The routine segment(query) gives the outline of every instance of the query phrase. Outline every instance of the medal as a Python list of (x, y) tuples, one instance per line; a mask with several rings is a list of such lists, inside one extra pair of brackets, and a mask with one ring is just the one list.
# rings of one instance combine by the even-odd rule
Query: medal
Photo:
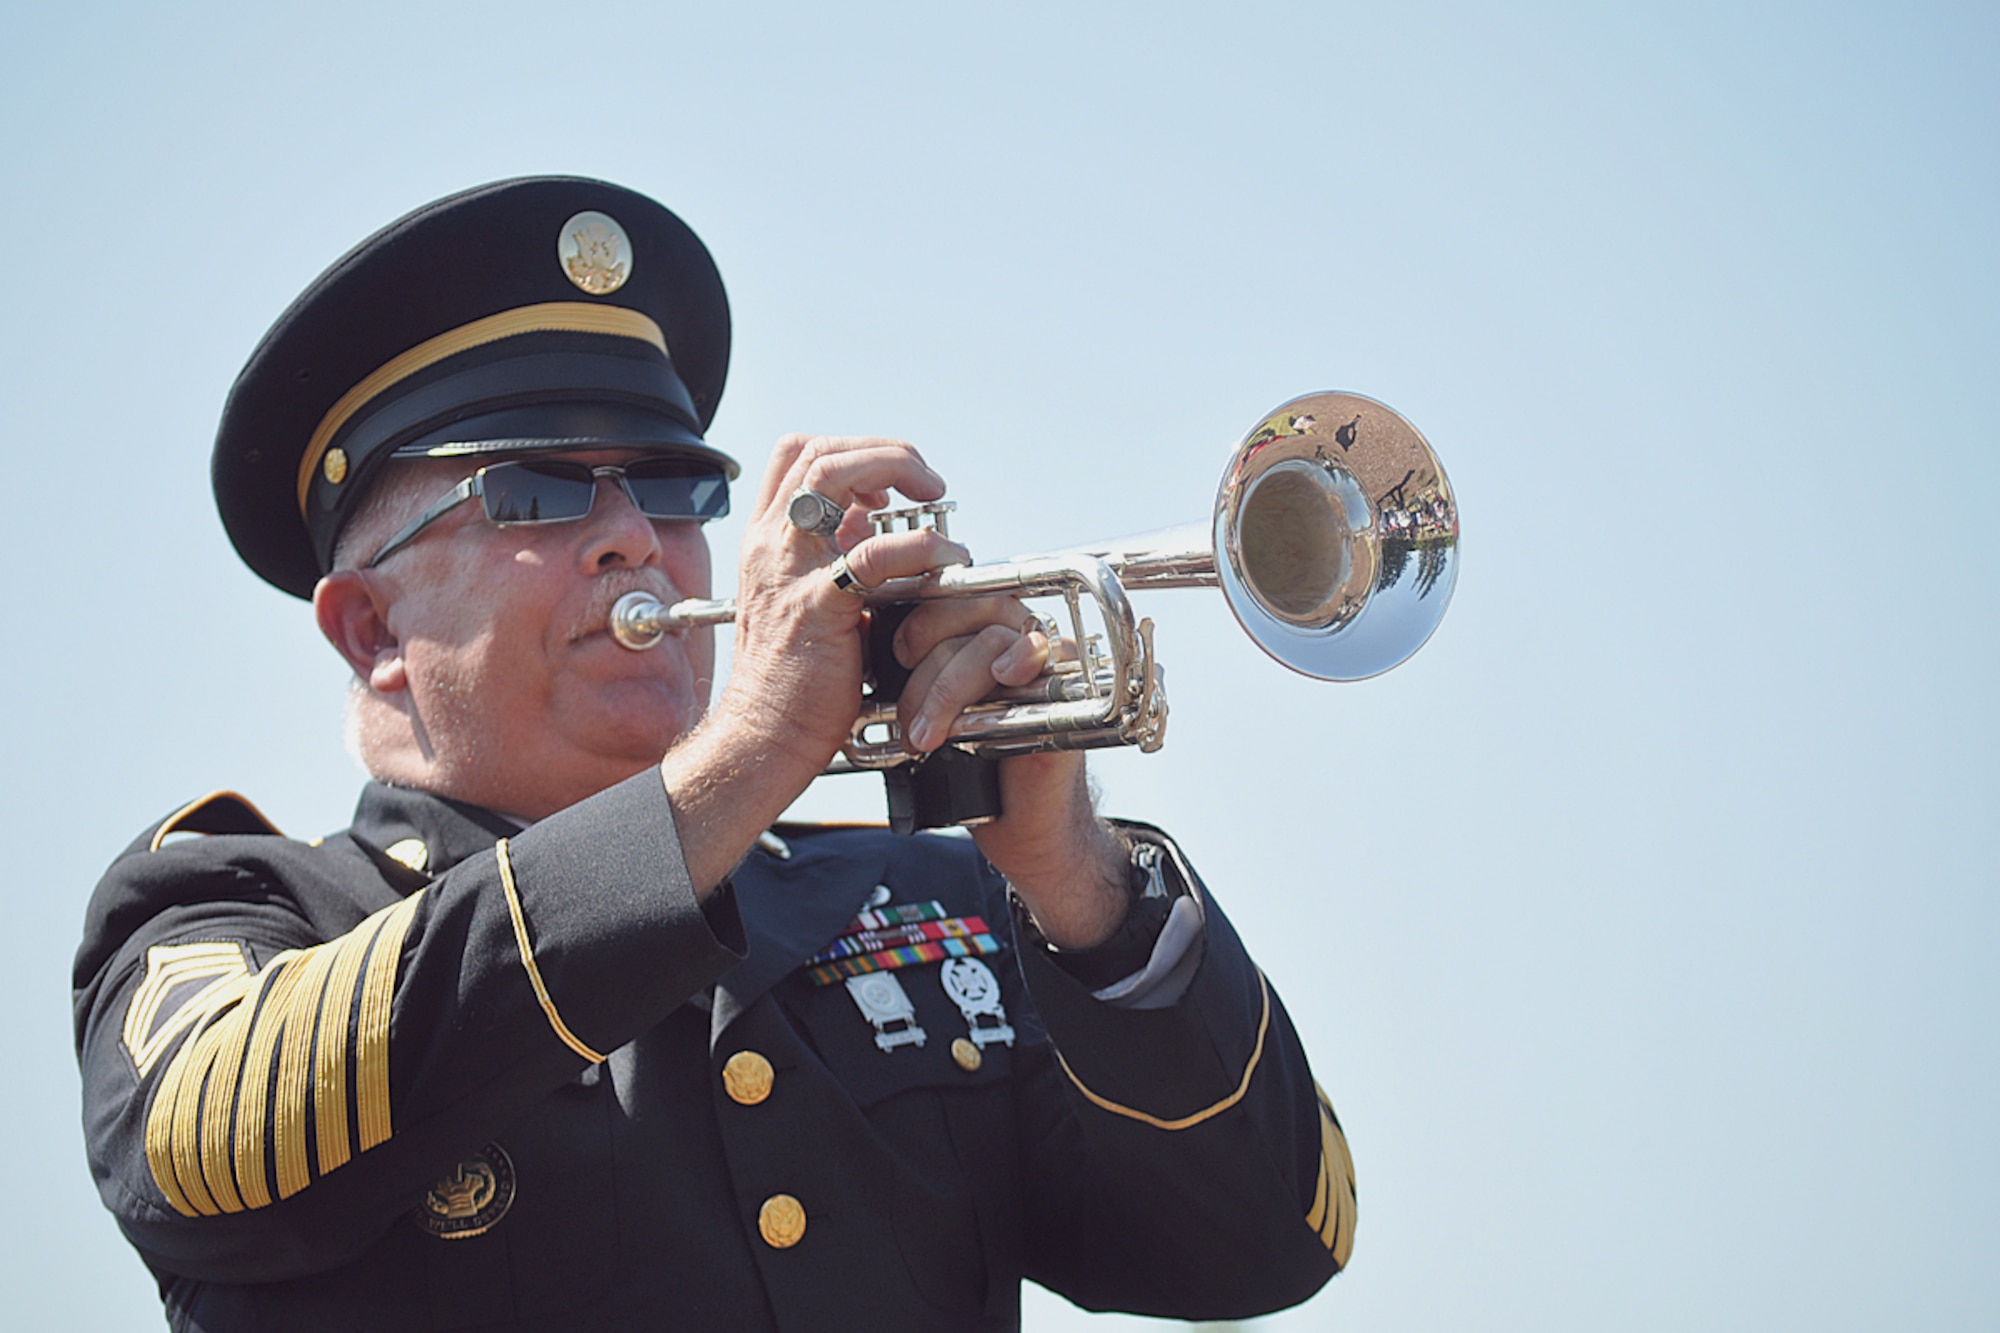
[(875, 1029), (875, 1043), (884, 1053), (905, 1045), (923, 1046), (927, 1034), (917, 1023), (914, 1005), (895, 976), (888, 972), (872, 972), (846, 978), (846, 988), (863, 1015)]
[(984, 962), (972, 957), (957, 957), (945, 961), (940, 972), (944, 989), (966, 1018), (971, 1039), (980, 1050), (996, 1041), (1012, 1047), (1015, 1031), (1007, 1022), (997, 977)]

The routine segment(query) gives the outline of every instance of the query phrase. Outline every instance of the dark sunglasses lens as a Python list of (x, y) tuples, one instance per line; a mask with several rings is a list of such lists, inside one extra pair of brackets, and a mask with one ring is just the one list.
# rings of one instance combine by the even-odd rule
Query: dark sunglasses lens
[(640, 511), (651, 518), (708, 520), (725, 516), (729, 511), (728, 482), (721, 470), (710, 464), (688, 459), (645, 460), (629, 465), (625, 471), (627, 483)]
[(487, 517), (497, 523), (526, 523), (577, 520), (589, 514), (594, 496), (595, 480), (586, 466), (556, 461), (533, 461), (495, 464), (484, 471), (483, 500)]

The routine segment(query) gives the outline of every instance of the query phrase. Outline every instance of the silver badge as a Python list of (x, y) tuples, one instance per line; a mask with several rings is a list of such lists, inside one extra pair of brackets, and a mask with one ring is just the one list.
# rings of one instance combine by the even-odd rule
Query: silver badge
[(952, 958), (943, 963), (941, 974), (944, 989), (966, 1018), (972, 1040), (981, 1048), (996, 1042), (1013, 1045), (1015, 1030), (1007, 1023), (998, 979), (986, 964), (975, 958)]
[(557, 253), (564, 273), (577, 287), (592, 295), (606, 295), (619, 289), (631, 276), (633, 265), (632, 247), (624, 230), (616, 220), (601, 212), (583, 211), (572, 216), (563, 226), (558, 238)]
[(914, 1005), (895, 976), (887, 971), (846, 977), (845, 985), (857, 1006), (875, 1029), (875, 1044), (886, 1053), (902, 1045), (924, 1046), (927, 1033), (917, 1024)]

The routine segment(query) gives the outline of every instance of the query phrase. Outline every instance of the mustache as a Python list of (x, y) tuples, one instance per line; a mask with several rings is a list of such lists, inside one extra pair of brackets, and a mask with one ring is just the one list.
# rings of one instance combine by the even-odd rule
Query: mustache
[(569, 637), (572, 642), (608, 630), (612, 608), (618, 599), (633, 591), (643, 591), (670, 605), (684, 597), (664, 572), (657, 569), (627, 567), (610, 570), (599, 576), (593, 585), (588, 599), (569, 628)]

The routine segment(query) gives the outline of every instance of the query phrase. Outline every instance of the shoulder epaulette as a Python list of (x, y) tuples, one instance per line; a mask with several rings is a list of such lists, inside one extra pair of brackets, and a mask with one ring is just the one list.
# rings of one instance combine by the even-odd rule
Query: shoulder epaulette
[(169, 836), (176, 833), (189, 833), (206, 835), (282, 835), (279, 829), (248, 800), (235, 792), (218, 790), (189, 803), (172, 813), (155, 828), (150, 839), (148, 850), (158, 850)]

